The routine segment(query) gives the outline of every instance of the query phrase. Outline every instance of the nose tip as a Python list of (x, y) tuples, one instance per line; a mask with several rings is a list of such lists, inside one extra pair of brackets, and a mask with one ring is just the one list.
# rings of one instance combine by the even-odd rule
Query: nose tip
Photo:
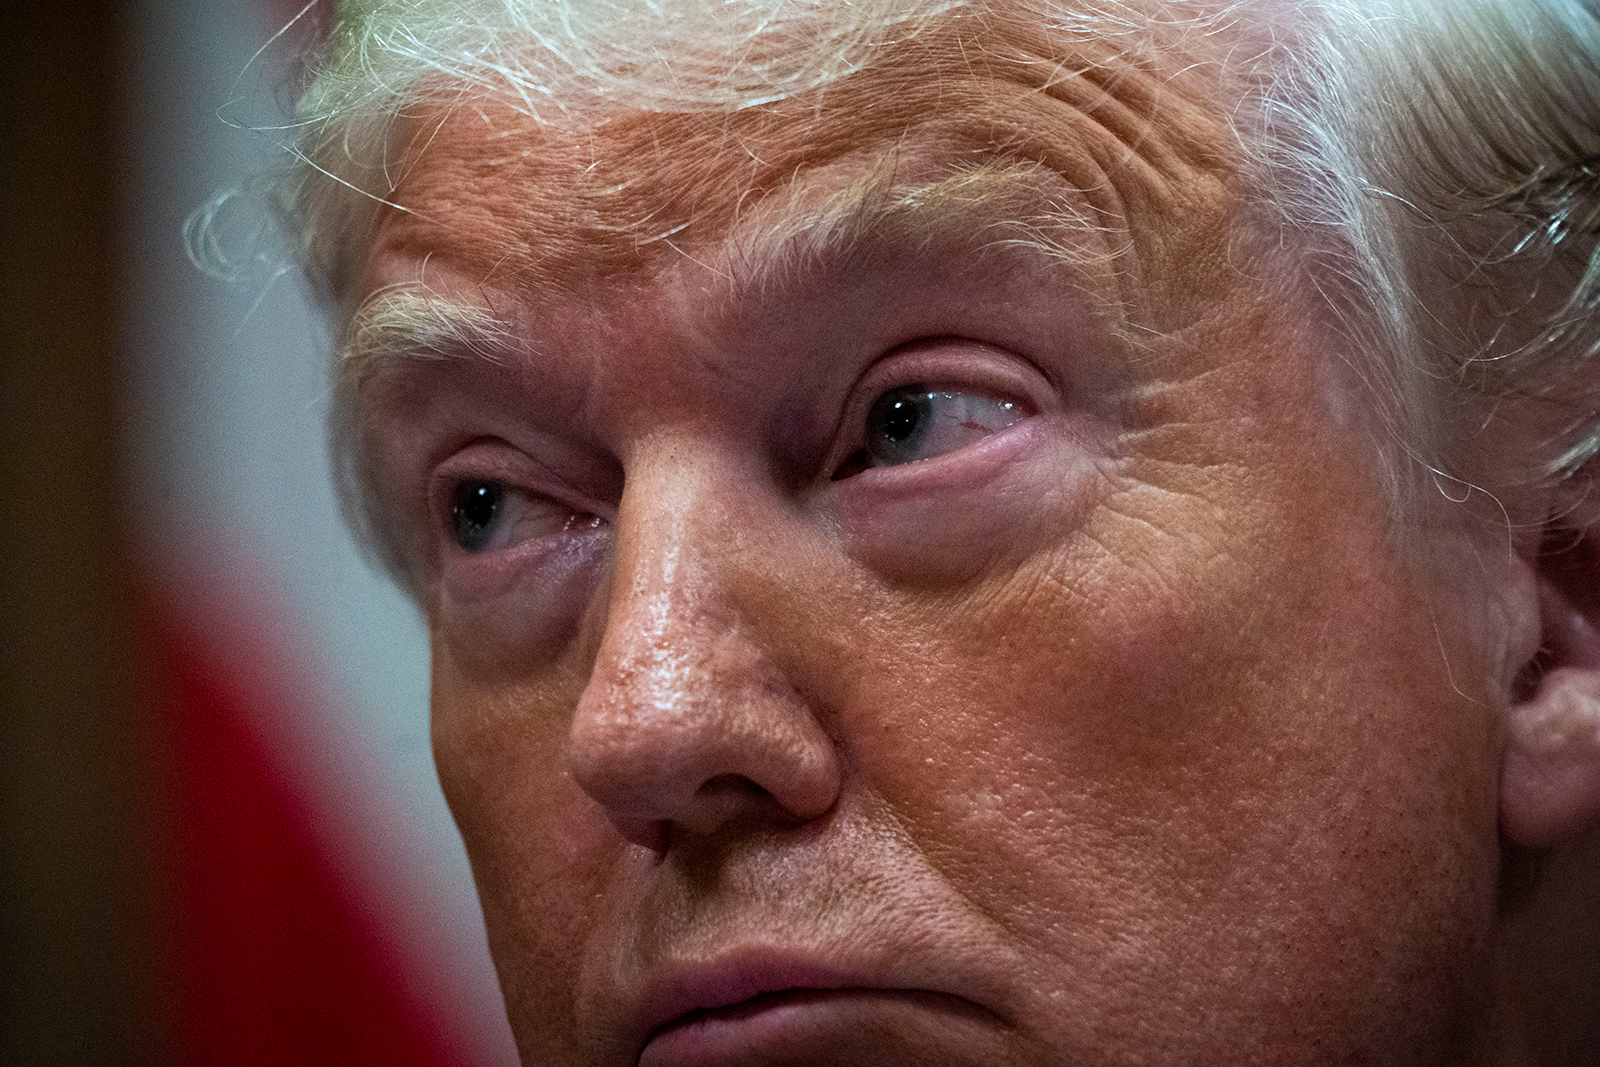
[(593, 670), (575, 713), (570, 736), (570, 763), (576, 782), (597, 801), (624, 839), (662, 851), (677, 834), (707, 835), (739, 819), (782, 825), (809, 821), (830, 811), (840, 791), (840, 770), (835, 749), (812, 708), (763, 646), (761, 635), (729, 605), (710, 576), (678, 566), (649, 592), (634, 587), (614, 604)]

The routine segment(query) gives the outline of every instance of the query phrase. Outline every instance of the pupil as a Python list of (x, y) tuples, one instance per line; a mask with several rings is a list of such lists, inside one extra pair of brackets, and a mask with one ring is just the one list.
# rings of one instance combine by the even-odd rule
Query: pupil
[(923, 421), (930, 405), (925, 387), (913, 386), (886, 394), (875, 403), (872, 420), (879, 435), (890, 443), (899, 444), (909, 440), (916, 432)]
[(892, 401), (885, 416), (883, 427), (884, 434), (890, 441), (903, 442), (913, 434), (921, 417), (918, 407), (909, 397)]
[(458, 544), (467, 551), (479, 551), (487, 545), (494, 521), (500, 509), (502, 489), (497, 483), (469, 482), (457, 486), (453, 492), (451, 507), (452, 532)]

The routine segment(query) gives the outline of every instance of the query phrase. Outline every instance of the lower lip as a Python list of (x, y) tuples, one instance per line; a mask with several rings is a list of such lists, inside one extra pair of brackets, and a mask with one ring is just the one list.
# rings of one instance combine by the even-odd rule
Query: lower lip
[[(806, 1062), (842, 1054), (884, 1067), (897, 1062), (926, 1063), (930, 1054), (947, 1058), (953, 1049), (980, 1037), (973, 1029), (990, 1030), (994, 1019), (987, 1011), (959, 998), (929, 992), (867, 989), (799, 990), (765, 994), (726, 1008), (695, 1013), (654, 1033), (640, 1056), (638, 1067), (723, 1067), (755, 1061)], [(976, 1055), (971, 1062), (988, 1062)], [(967, 1062), (958, 1056), (948, 1062)], [(991, 1044), (980, 1039), (977, 1046)]]

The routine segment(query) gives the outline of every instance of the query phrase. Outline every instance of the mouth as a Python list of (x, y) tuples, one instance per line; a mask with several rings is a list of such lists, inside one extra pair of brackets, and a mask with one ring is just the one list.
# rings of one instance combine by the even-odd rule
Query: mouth
[[(659, 1021), (649, 1031), (638, 1061), (639, 1067), (713, 1067), (752, 1062), (811, 1062), (815, 1057), (848, 1054), (852, 1061), (891, 1064), (917, 1048), (950, 1050), (952, 1044), (990, 1047), (1007, 1025), (993, 1011), (955, 993), (917, 988), (902, 988), (790, 962), (744, 960), (667, 980), (654, 1015)], [(908, 1055), (907, 1062), (926, 1062), (925, 1055)]]

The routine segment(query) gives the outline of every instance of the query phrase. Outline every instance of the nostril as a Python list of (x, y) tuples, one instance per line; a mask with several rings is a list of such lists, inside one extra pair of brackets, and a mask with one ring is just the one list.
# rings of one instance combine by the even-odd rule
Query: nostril
[(781, 807), (766, 789), (742, 774), (726, 773), (714, 776), (700, 786), (696, 798), (700, 807), (707, 809), (719, 809), (735, 807), (764, 809), (769, 806), (780, 811)]
[(673, 821), (674, 833), (680, 830), (694, 836), (706, 836), (740, 823), (759, 822), (782, 826), (802, 822), (765, 788), (743, 774), (725, 773), (716, 775), (702, 784), (696, 792), (692, 804), (686, 805), (679, 817)]
[(711, 777), (699, 787), (698, 794), (703, 797), (714, 797), (720, 794), (730, 793), (740, 795), (766, 794), (765, 790), (743, 774), (723, 773)]

